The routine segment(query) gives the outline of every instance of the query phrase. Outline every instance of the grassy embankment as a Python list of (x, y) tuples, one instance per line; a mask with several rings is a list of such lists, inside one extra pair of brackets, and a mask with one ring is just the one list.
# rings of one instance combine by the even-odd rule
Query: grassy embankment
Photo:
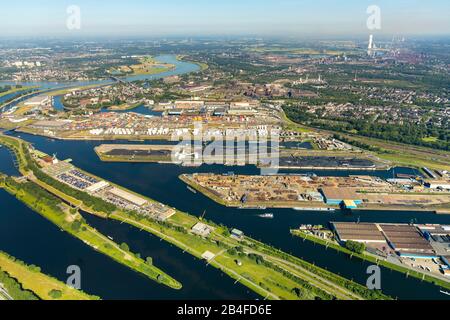
[(97, 251), (130, 268), (145, 275), (151, 279), (178, 290), (182, 285), (155, 266), (148, 264), (142, 259), (131, 252), (126, 247), (120, 246), (90, 226), (85, 221), (77, 211), (64, 204), (60, 203), (59, 199), (51, 195), (36, 185), (30, 182), (19, 183), (10, 178), (5, 180), (2, 186), (19, 200), (68, 233), (82, 241)]
[(294, 122), (288, 118), (285, 112), (281, 112), (282, 119), (284, 123), (283, 128), (288, 131), (290, 131), (302, 133), (307, 133), (312, 131), (312, 129)]
[(180, 61), (183, 61), (195, 64), (199, 66), (200, 68), (200, 72), (203, 71), (207, 70), (209, 68), (208, 64), (204, 63), (205, 62), (196, 61), (185, 59), (185, 56), (181, 55), (177, 55), (176, 59)]
[[(117, 210), (109, 214), (109, 218), (124, 222), (153, 234), (173, 244), (199, 258), (207, 251), (213, 253), (214, 257), (209, 263), (264, 297), (270, 299), (374, 299), (384, 299), (388, 298), (380, 293), (369, 290), (363, 286), (342, 278), (281, 252), (248, 238), (240, 242), (229, 237), (229, 231), (226, 227), (217, 226), (210, 236), (206, 238), (194, 235), (190, 231), (193, 225), (200, 221), (198, 218), (182, 212), (177, 211), (176, 215), (163, 223), (152, 220), (136, 213)], [(212, 222), (208, 224), (215, 226)]]
[(28, 86), (24, 87), (18, 88), (17, 87), (7, 91), (0, 93), (0, 98), (5, 96), (11, 94), (19, 92), (24, 92), (37, 88), (36, 86)]
[[(76, 209), (70, 207), (61, 202), (61, 200), (47, 192), (50, 192), (58, 196), (62, 199), (76, 206), (82, 205), (79, 201), (50, 186), (47, 184), (36, 179), (33, 174), (27, 172), (26, 176), (33, 182), (18, 182), (12, 178), (3, 176), (0, 186), (31, 208), (56, 225), (73, 236), (79, 239), (99, 252), (108, 256), (114, 260), (132, 269), (145, 275), (151, 279), (175, 289), (181, 289), (180, 283), (156, 267), (147, 263), (137, 255), (129, 251), (126, 246), (120, 246), (90, 226), (81, 216)], [(87, 206), (87, 211), (105, 218), (103, 213), (91, 209)], [(15, 149), (19, 159), (25, 159), (25, 155), (17, 149)], [(3, 137), (0, 137), (0, 142), (8, 146), (5, 142)], [(22, 168), (23, 174), (26, 170)], [(20, 143), (16, 139), (14, 142)]]
[(83, 292), (70, 287), (56, 279), (41, 273), (40, 268), (32, 265), (28, 265), (10, 256), (3, 252), (0, 252), (0, 280), (4, 285), (6, 290), (11, 297), (16, 300), (34, 300), (38, 299), (49, 300), (98, 300), (98, 297), (89, 295)]
[[(199, 257), (203, 251), (207, 250), (215, 254), (215, 258), (209, 263), (268, 299), (300, 299), (317, 298), (328, 299), (332, 298), (343, 299), (389, 299), (378, 292), (371, 291), (360, 285), (317, 267), (302, 260), (246, 237), (240, 242), (228, 236), (226, 227), (215, 226), (212, 222), (204, 222), (216, 227), (215, 231), (205, 240), (188, 232), (189, 228), (201, 220), (182, 212), (178, 212), (168, 221), (172, 226), (168, 228), (146, 219), (137, 220), (123, 214), (110, 216), (113, 218), (133, 225), (141, 229), (152, 233), (174, 244), (195, 256)], [(236, 260), (241, 260), (242, 266), (236, 266)], [(295, 292), (300, 292), (299, 296)], [(267, 296), (268, 291), (271, 295)]]
[(327, 241), (313, 235), (304, 233), (300, 230), (291, 230), (291, 234), (309, 241), (316, 243), (325, 247), (330, 248), (348, 255), (351, 257), (355, 257), (387, 268), (404, 274), (408, 277), (413, 277), (428, 282), (446, 289), (450, 289), (450, 282), (404, 267), (387, 261), (383, 259), (369, 253), (365, 252), (361, 254), (351, 251), (348, 249), (339, 245), (338, 243), (331, 241)]

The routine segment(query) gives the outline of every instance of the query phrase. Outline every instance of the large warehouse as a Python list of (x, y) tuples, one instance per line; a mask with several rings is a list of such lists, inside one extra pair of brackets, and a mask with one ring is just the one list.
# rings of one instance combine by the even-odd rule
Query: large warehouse
[(432, 259), (437, 257), (433, 248), (430, 243), (426, 240), (415, 226), (403, 224), (404, 225), (388, 224), (382, 224), (384, 225), (379, 225), (382, 229), (385, 236), (390, 246), (402, 257), (421, 258), (428, 258)]
[(362, 196), (357, 193), (355, 188), (346, 188), (328, 187), (324, 187), (320, 189), (320, 190), (324, 198), (326, 204), (333, 205), (343, 205), (349, 209), (354, 209), (358, 205), (362, 203)]
[(331, 224), (339, 240), (340, 241), (345, 242), (349, 240), (364, 243), (386, 243), (385, 237), (383, 235), (381, 231), (376, 224), (370, 223), (356, 223), (336, 222), (332, 222)]
[(429, 241), (427, 241), (415, 226), (404, 224), (387, 224), (363, 223), (331, 222), (332, 227), (336, 234), (339, 241), (343, 242), (350, 241), (354, 241), (378, 247), (382, 244), (388, 244), (399, 256), (410, 258), (415, 258), (432, 259), (437, 257), (435, 252)]
[(27, 100), (24, 104), (27, 106), (39, 106), (48, 104), (51, 100), (49, 96), (41, 95), (34, 97)]
[(135, 205), (140, 206), (147, 204), (147, 200), (146, 200), (131, 193), (115, 187), (108, 191), (108, 192), (118, 197)]

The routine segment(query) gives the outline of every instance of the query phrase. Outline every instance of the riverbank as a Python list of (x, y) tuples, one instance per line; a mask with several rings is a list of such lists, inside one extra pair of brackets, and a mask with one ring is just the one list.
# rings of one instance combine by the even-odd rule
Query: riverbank
[[(70, 287), (54, 278), (41, 273), (39, 267), (26, 265), (26, 264), (12, 257), (5, 253), (0, 251), (0, 270), (7, 273), (7, 275), (16, 280), (20, 284), (21, 288), (16, 288), (17, 291), (29, 290), (39, 298), (45, 300), (98, 300), (100, 297), (89, 295), (83, 292)], [(7, 291), (13, 297), (11, 298), (20, 300), (33, 298), (33, 296), (26, 292), (18, 292), (17, 296), (11, 289)]]
[(25, 92), (34, 89), (38, 88), (35, 86), (26, 86), (24, 87), (17, 87), (13, 89), (0, 93), (0, 98), (1, 98), (8, 95), (16, 93)]
[(409, 268), (403, 267), (397, 264), (392, 263), (386, 260), (381, 257), (378, 257), (367, 252), (361, 253), (357, 253), (349, 250), (343, 247), (337, 243), (332, 241), (327, 241), (311, 234), (308, 234), (300, 230), (294, 230), (294, 229), (289, 232), (293, 235), (320, 245), (325, 247), (327, 249), (332, 249), (336, 251), (341, 252), (347, 255), (351, 258), (355, 257), (359, 259), (385, 267), (391, 270), (405, 274), (406, 277), (413, 277), (418, 279), (422, 281), (426, 281), (428, 282), (446, 289), (450, 289), (450, 282), (436, 277), (431, 276), (427, 274), (416, 271)]
[[(29, 181), (17, 181), (11, 177), (2, 176), (2, 180), (0, 186), (32, 209), (37, 212), (68, 233), (81, 240), (87, 245), (135, 271), (143, 274), (151, 279), (174, 289), (180, 289), (182, 285), (177, 281), (156, 267), (148, 263), (128, 250), (126, 246), (118, 245), (97, 231), (87, 224), (75, 208), (79, 208), (93, 214), (103, 217), (107, 214), (83, 204), (85, 203), (72, 197), (36, 178), (33, 172), (27, 169), (28, 161), (32, 161), (31, 156), (26, 153), (24, 142), (10, 137), (0, 136), (0, 143), (14, 150), (19, 163), (19, 170)], [(64, 203), (70, 203), (74, 208), (70, 207)], [(61, 204), (61, 199), (65, 202)]]
[(191, 60), (187, 60), (186, 61), (185, 56), (181, 55), (177, 55), (176, 59), (179, 61), (182, 61), (195, 64), (199, 66), (200, 67), (200, 71), (204, 71), (208, 69), (209, 68), (208, 64), (207, 64), (203, 62), (195, 61)]
[(4, 178), (3, 184), (0, 186), (32, 209), (40, 214), (63, 230), (82, 241), (93, 249), (134, 270), (143, 274), (151, 279), (174, 289), (181, 289), (181, 284), (156, 267), (145, 262), (145, 261), (128, 250), (126, 245), (122, 244), (120, 246), (100, 233), (85, 222), (77, 210), (59, 202), (59, 199), (42, 190), (31, 182), (17, 182), (11, 178)]

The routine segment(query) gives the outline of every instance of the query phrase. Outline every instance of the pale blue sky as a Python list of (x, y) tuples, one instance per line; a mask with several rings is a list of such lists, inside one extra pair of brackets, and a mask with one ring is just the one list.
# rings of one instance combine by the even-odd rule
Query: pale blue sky
[[(377, 5), (381, 8), (382, 28), (378, 33), (391, 34), (450, 34), (450, 0), (221, 0), (167, 0), (161, 1), (145, 0), (7, 0), (2, 3), (0, 15), (0, 36), (28, 35), (39, 36), (66, 35), (75, 34), (82, 35), (151, 36), (186, 35), (190, 36), (213, 35), (284, 35), (288, 36), (317, 35), (342, 35), (367, 34), (366, 20), (368, 16), (366, 10), (369, 5)], [(69, 32), (66, 27), (67, 14), (66, 10), (69, 5), (78, 5), (81, 10), (81, 30)]]

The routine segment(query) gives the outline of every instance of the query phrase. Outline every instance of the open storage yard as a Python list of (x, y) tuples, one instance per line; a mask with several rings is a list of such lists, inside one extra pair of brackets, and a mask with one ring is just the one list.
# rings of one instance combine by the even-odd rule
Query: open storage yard
[(258, 206), (296, 208), (294, 207), (335, 208), (340, 206), (349, 209), (363, 208), (368, 209), (381, 209), (406, 210), (410, 209), (446, 212), (450, 212), (450, 192), (446, 190), (433, 189), (424, 187), (425, 182), (420, 179), (409, 178), (404, 180), (392, 179), (385, 180), (377, 177), (367, 176), (332, 177), (322, 177), (307, 175), (289, 175), (255, 176), (204, 174), (186, 174), (179, 177), (186, 183), (217, 202), (229, 206), (253, 207)]

